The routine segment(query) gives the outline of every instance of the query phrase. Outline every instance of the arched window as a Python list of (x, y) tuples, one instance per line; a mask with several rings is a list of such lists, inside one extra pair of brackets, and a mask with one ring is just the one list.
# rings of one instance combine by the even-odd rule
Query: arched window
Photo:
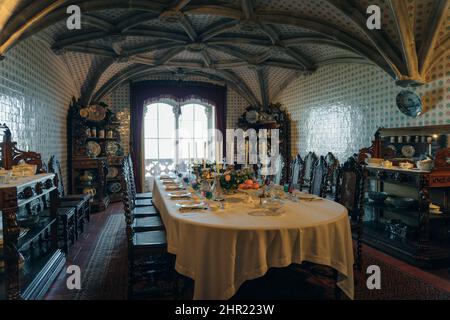
[(214, 147), (214, 128), (215, 111), (213, 106), (202, 104), (196, 102), (178, 103), (165, 100), (162, 102), (152, 103), (146, 106), (144, 116), (144, 137), (145, 159), (145, 177), (148, 181), (147, 186), (152, 186), (152, 178), (162, 173), (167, 173), (177, 168), (180, 170), (186, 170), (188, 164), (196, 161), (200, 161), (204, 159), (213, 160), (215, 152)]

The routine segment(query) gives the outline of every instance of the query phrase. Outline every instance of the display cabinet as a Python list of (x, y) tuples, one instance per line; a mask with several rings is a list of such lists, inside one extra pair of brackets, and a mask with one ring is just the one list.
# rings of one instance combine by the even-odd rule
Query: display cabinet
[[(32, 152), (23, 152), (16, 148), (16, 143), (11, 141), (11, 134), (7, 126), (1, 126), (4, 141), (0, 144), (1, 154), (0, 165), (3, 169), (0, 185), (0, 209), (2, 222), (0, 248), (0, 299), (38, 299), (42, 298), (65, 264), (65, 255), (58, 247), (58, 217), (57, 213), (58, 199), (58, 192), (54, 174), (41, 173), (43, 165), (39, 154)], [(35, 166), (37, 174), (32, 173), (28, 176), (10, 176), (11, 170), (22, 160)]]
[(377, 132), (372, 147), (360, 150), (359, 159), (365, 163), (368, 177), (364, 221), (364, 242), (415, 265), (427, 268), (449, 266), (450, 256), (450, 210), (449, 203), (450, 181), (450, 156), (447, 139), (450, 132), (450, 126), (431, 126), (433, 127), (381, 129)]
[(281, 156), (283, 161), (280, 182), (283, 184), (289, 181), (291, 156), (291, 145), (290, 141), (291, 129), (291, 125), (289, 116), (287, 112), (283, 110), (281, 104), (270, 104), (266, 110), (260, 110), (254, 107), (248, 107), (243, 115), (238, 119), (238, 127), (244, 130), (254, 129), (258, 132), (260, 130), (268, 130), (267, 143), (268, 141), (267, 150), (269, 153), (271, 149), (271, 141), (270, 130), (274, 129), (279, 130), (278, 134), (279, 140), (279, 153)]
[(117, 174), (120, 161), (123, 157), (123, 152), (120, 142), (120, 136), (118, 129), (120, 124), (114, 113), (104, 104), (97, 104), (86, 107), (81, 105), (76, 101), (72, 101), (72, 104), (69, 110), (68, 122), (69, 134), (69, 161), (71, 188), (71, 193), (91, 193), (94, 197), (92, 205), (94, 211), (102, 211), (106, 209), (110, 201), (121, 201), (121, 192)]

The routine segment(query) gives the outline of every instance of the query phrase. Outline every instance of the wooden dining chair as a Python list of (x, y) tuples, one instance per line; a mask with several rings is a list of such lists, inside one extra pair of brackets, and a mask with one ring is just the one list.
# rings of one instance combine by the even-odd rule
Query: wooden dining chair
[(310, 189), (313, 171), (314, 165), (318, 159), (317, 155), (313, 152), (309, 152), (306, 156), (304, 160), (303, 171), (302, 169), (301, 176), (301, 185), (300, 190), (303, 190), (305, 187), (308, 191)]
[[(126, 157), (122, 162), (120, 177), (123, 193), (123, 199), (128, 251), (128, 294), (129, 298), (137, 298), (165, 294), (166, 290), (158, 288), (158, 282), (160, 278), (173, 273), (173, 257), (169, 256), (167, 252), (167, 245), (166, 236), (161, 219), (158, 216), (152, 215), (136, 217), (135, 212), (135, 206), (133, 193), (130, 178), (130, 169), (129, 162)], [(142, 285), (143, 290), (137, 290), (138, 285)], [(173, 289), (169, 292), (173, 294)]]
[(131, 166), (126, 156), (122, 162), (120, 178), (123, 192), (123, 201), (125, 214), (131, 221), (133, 230), (143, 232), (157, 230), (163, 230), (164, 228), (163, 224), (155, 207), (151, 205), (138, 207), (137, 208), (132, 185), (131, 174)]
[(337, 176), (338, 174), (339, 164), (340, 166), (338, 159), (333, 155), (334, 154), (330, 152), (325, 156), (325, 160), (328, 168), (328, 173), (326, 183), (326, 194), (331, 196), (329, 197), (334, 197), (335, 193)]
[(303, 161), (300, 155), (298, 153), (297, 156), (293, 158), (291, 165), (291, 172), (289, 184), (295, 189), (300, 189), (301, 181), (301, 173), (303, 165)]
[(129, 164), (130, 172), (129, 171), (130, 178), (131, 188), (133, 196), (135, 202), (138, 207), (141, 206), (151, 205), (153, 196), (151, 192), (143, 193), (137, 193), (135, 180), (134, 169), (133, 163), (131, 155), (128, 155), (126, 158)]
[(75, 208), (75, 221), (76, 239), (84, 232), (85, 226), (90, 220), (91, 206), (90, 207), (91, 194), (78, 194), (66, 195), (64, 186), (62, 173), (61, 166), (59, 160), (55, 156), (51, 156), (47, 167), (49, 172), (55, 174), (56, 184), (58, 188), (59, 200), (59, 208)]
[(328, 168), (325, 159), (322, 155), (316, 162), (313, 167), (312, 173), (312, 177), (310, 185), (309, 193), (314, 194), (320, 197), (325, 197), (326, 191), (326, 184), (328, 173)]
[(363, 227), (364, 205), (365, 175), (364, 168), (357, 161), (354, 157), (350, 157), (339, 169), (337, 179), (335, 201), (343, 205), (348, 210), (352, 233), (356, 234), (356, 241), (357, 245), (356, 252), (356, 259), (355, 264), (359, 271), (362, 269), (362, 241)]

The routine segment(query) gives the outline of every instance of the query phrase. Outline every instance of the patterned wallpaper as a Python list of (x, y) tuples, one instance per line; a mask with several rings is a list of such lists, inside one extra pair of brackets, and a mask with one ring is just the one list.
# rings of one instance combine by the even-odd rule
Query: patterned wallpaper
[(427, 112), (418, 118), (412, 118), (402, 114), (396, 107), (396, 96), (403, 88), (396, 85), (394, 80), (375, 66), (354, 64), (338, 64), (321, 67), (315, 74), (299, 78), (291, 83), (283, 92), (278, 99), (290, 113), (292, 120), (293, 155), (299, 152), (303, 156), (310, 151), (323, 155), (330, 151), (343, 160), (365, 146), (370, 146), (375, 131), (380, 127), (398, 127), (445, 124), (450, 124), (450, 55), (443, 60), (437, 63), (429, 77), (430, 83), (414, 90), (421, 96)]
[[(122, 124), (119, 129), (121, 137), (121, 144), (125, 152), (129, 152), (130, 134), (130, 108), (129, 85), (125, 84), (116, 89), (110, 94), (102, 99), (102, 101), (109, 105), (112, 111), (116, 113)], [(227, 128), (235, 128), (239, 117), (244, 113), (245, 109), (250, 104), (235, 91), (228, 88), (227, 101)]]
[(69, 104), (72, 96), (78, 96), (77, 90), (64, 63), (52, 53), (48, 46), (35, 39), (28, 39), (12, 49), (7, 55), (6, 59), (0, 62), (0, 122), (8, 125), (12, 132), (13, 140), (17, 141), (19, 149), (35, 151), (41, 153), (43, 160), (47, 162), (51, 155), (55, 154), (61, 161), (63, 173), (66, 172), (67, 149), (66, 130), (66, 121)]

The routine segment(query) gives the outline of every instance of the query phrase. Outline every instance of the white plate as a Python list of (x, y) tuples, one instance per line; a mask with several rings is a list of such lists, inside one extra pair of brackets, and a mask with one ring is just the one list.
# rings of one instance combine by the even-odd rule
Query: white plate
[(168, 194), (170, 196), (168, 197), (175, 198), (184, 198), (191, 197), (192, 194), (188, 192), (182, 191), (178, 191), (180, 192), (172, 192)]
[(182, 209), (204, 209), (208, 208), (208, 204), (205, 202), (200, 202), (189, 201), (185, 202), (181, 202), (176, 204), (176, 206)]

